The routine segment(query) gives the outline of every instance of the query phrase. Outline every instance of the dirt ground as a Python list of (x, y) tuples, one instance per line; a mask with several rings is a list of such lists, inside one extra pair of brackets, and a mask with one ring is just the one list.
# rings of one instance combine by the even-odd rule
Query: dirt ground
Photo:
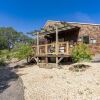
[(7, 67), (5, 68), (1, 68), (0, 71), (0, 100), (24, 100), (24, 92), (22, 79), (16, 74), (16, 70), (15, 70), (11, 68)]
[(31, 67), (19, 69), (18, 74), (19, 74), (23, 81), (24, 89), (25, 89), (24, 92), (25, 100), (100, 100), (100, 63), (84, 63), (89, 65), (92, 67), (89, 67), (86, 71), (82, 72), (73, 72), (68, 69), (72, 65), (67, 66), (67, 65), (60, 69), (55, 68), (51, 69), (40, 68), (37, 66), (36, 65)]

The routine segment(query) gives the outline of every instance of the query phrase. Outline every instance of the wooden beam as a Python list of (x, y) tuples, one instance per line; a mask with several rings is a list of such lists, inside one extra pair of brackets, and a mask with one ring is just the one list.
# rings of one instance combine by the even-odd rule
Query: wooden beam
[(56, 57), (56, 67), (58, 67), (58, 57)]
[[(39, 32), (37, 32), (37, 55), (39, 55)], [(39, 63), (39, 57), (37, 57), (37, 66)]]
[(37, 53), (39, 56), (39, 32), (37, 32)]
[(58, 61), (59, 64), (64, 57), (61, 57)]
[(48, 57), (45, 58), (46, 64), (48, 64)]
[(67, 40), (66, 46), (66, 50), (68, 50), (66, 52), (68, 56), (69, 54), (69, 42)]
[[(59, 43), (58, 38), (58, 29), (56, 25), (56, 55), (58, 55), (58, 41)], [(58, 67), (58, 57), (56, 57), (56, 67)]]
[(56, 53), (58, 56), (58, 41), (59, 43), (58, 38), (58, 29), (56, 25)]
[(46, 56), (48, 52), (48, 47), (47, 43), (48, 43), (46, 38), (45, 50)]

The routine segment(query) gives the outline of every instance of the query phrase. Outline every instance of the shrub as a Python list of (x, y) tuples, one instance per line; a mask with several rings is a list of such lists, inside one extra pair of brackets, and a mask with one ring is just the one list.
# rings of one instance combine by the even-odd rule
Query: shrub
[(6, 65), (7, 65), (5, 57), (5, 52), (4, 54), (3, 50), (0, 50), (0, 66), (2, 66), (2, 67)]
[(12, 56), (11, 53), (12, 55), (12, 51), (5, 50), (1, 50), (0, 57), (1, 58), (5, 59), (6, 60), (11, 60)]
[(18, 43), (18, 48), (16, 54), (15, 52), (15, 57), (19, 59), (19, 60), (26, 59), (27, 59), (27, 63), (29, 60), (30, 56), (34, 55), (33, 54), (33, 50), (32, 47), (24, 44), (20, 44), (20, 46)]
[(75, 46), (72, 51), (72, 58), (74, 62), (86, 61), (90, 61), (91, 59), (91, 52), (87, 45), (85, 44), (79, 44)]
[(0, 58), (0, 66), (5, 66), (6, 65), (5, 60), (6, 59)]

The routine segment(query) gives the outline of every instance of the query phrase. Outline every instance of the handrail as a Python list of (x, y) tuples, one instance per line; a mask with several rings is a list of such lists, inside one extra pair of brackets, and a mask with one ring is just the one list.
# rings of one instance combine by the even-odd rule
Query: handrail
[[(38, 45), (40, 46), (51, 45), (56, 44), (54, 41), (53, 43), (41, 44)], [(66, 44), (68, 42), (58, 42), (58, 44)], [(31, 46), (33, 47), (37, 46), (35, 45)]]
[[(39, 52), (40, 54), (56, 54), (56, 43), (54, 42), (53, 43), (43, 44), (42, 45), (39, 45)], [(58, 54), (66, 54), (69, 55), (69, 48), (71, 48), (69, 47), (69, 42), (67, 41), (66, 42), (58, 42), (58, 49), (59, 49), (59, 51)], [(54, 45), (55, 48), (54, 49), (54, 52), (49, 52), (50, 49), (48, 47)], [(37, 46), (36, 45), (31, 46), (34, 48), (37, 48)], [(60, 50), (61, 47), (65, 47), (61, 51)], [(44, 52), (42, 52), (42, 50), (44, 50)], [(42, 49), (41, 49), (42, 48)], [(41, 51), (40, 50), (41, 50)]]

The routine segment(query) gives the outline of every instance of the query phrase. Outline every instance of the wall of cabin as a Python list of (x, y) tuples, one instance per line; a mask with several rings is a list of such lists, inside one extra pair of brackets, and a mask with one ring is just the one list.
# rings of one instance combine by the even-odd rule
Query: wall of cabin
[(100, 25), (96, 25), (86, 24), (82, 24), (72, 23), (70, 24), (76, 26), (80, 27), (79, 36), (78, 37), (78, 41), (86, 42), (87, 45), (88, 43), (88, 45), (91, 49), (94, 54), (96, 54), (100, 53)]
[[(86, 43), (91, 49), (94, 54), (100, 54), (100, 25), (87, 24), (75, 23), (67, 23), (74, 26), (80, 27), (79, 33), (78, 36), (77, 41)], [(59, 20), (58, 22), (56, 21), (48, 21), (45, 26), (45, 28), (49, 26), (49, 25), (53, 26), (51, 25), (57, 24), (61, 24)], [(74, 35), (73, 34), (73, 39), (75, 39)], [(71, 34), (68, 35), (71, 36)], [(68, 38), (67, 35), (66, 38)]]

